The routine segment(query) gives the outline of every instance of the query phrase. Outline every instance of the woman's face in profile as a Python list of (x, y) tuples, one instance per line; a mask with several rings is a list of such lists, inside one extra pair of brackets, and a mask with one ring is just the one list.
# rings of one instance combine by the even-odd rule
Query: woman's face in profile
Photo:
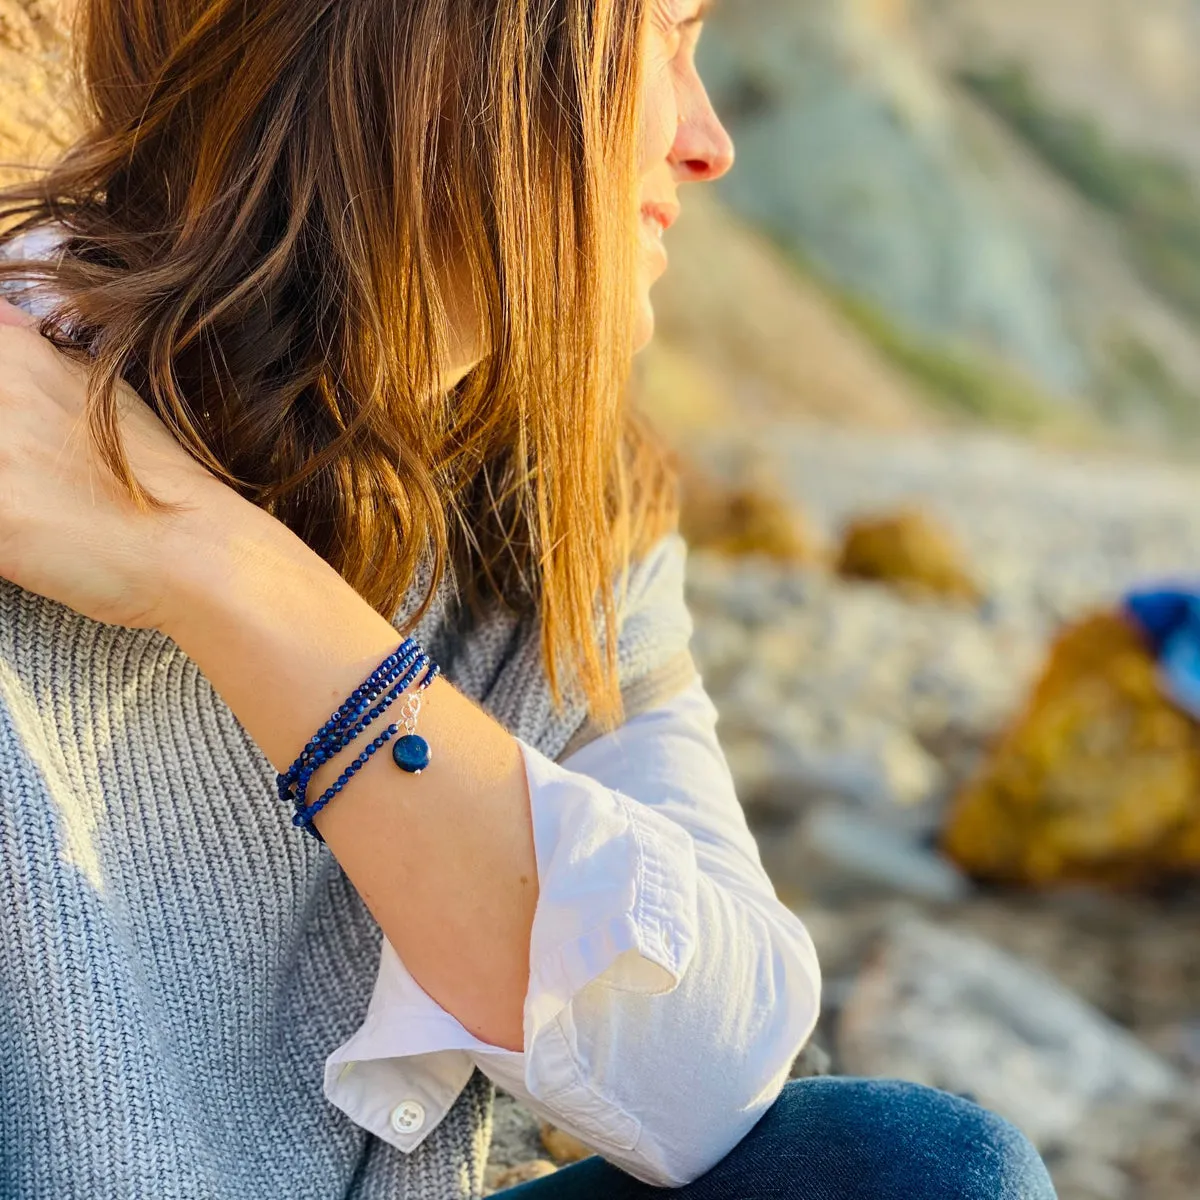
[[(697, 70), (695, 56), (703, 19), (711, 0), (649, 0), (642, 49), (644, 55), (638, 154), (640, 178), (634, 338), (634, 350), (643, 349), (653, 337), (656, 322), (649, 292), (668, 266), (662, 235), (680, 213), (679, 185), (718, 179), (734, 165), (733, 142), (714, 111)], [(454, 315), (451, 331), (462, 339), (452, 350), (450, 367), (442, 375), (443, 387), (448, 388), (480, 360), (485, 339), (464, 264), (447, 285), (447, 300)]]
[(649, 0), (640, 151), (641, 175), (639, 237), (639, 264), (636, 300), (638, 307), (637, 348), (645, 347), (654, 333), (654, 315), (649, 289), (668, 267), (661, 235), (679, 214), (679, 186), (684, 183), (714, 180), (725, 174), (733, 164), (734, 148), (730, 137), (715, 113), (696, 68), (695, 53), (708, 0)]

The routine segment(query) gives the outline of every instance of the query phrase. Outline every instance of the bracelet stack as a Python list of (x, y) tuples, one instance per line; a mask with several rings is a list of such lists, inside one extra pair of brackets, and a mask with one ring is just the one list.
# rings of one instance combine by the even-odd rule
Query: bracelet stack
[[(415, 732), (423, 692), (441, 671), (411, 636), (381, 663), (331, 716), (322, 728), (308, 741), (296, 760), (287, 771), (276, 776), (279, 799), (294, 806), (293, 824), (323, 842), (312, 820), (332, 800), (379, 749), (404, 730), (392, 748), (393, 759), (402, 770), (418, 775), (429, 765), (431, 754), (429, 743)], [(403, 695), (399, 718), (373, 738), (327, 790), (310, 804), (307, 797), (308, 781), (321, 766), (347, 747)], [(404, 694), (419, 679), (410, 694)]]

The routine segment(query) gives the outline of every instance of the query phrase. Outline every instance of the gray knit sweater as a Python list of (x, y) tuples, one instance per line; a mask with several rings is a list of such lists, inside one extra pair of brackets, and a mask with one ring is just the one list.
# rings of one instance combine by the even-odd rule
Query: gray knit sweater
[[(335, 1200), (456, 1200), (480, 1195), (491, 1124), (491, 1084), (477, 1072), (439, 1127), (409, 1156), (355, 1126), (322, 1097), (323, 1060), (361, 1024), (376, 976), (381, 932), (327, 849), (297, 832), (274, 794), (274, 769), (192, 662), (159, 633), (105, 626), (0, 580), (0, 1106), (0, 1197), (4, 1200)], [(536, 622), (501, 616), (470, 629), (455, 616), (446, 588), (416, 632), (455, 685), (550, 758), (590, 736), (578, 702), (554, 711), (539, 659)], [(692, 677), (687, 648), (691, 625), (683, 600), (684, 542), (673, 534), (635, 569), (620, 644), (622, 682), (634, 709), (648, 706)]]

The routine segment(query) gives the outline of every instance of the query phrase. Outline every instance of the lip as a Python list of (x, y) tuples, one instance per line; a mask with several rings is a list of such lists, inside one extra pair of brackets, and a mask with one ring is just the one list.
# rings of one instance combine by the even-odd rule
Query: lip
[(674, 224), (680, 214), (680, 209), (677, 205), (649, 202), (641, 206), (641, 215), (645, 218), (656, 222), (660, 224), (664, 232)]

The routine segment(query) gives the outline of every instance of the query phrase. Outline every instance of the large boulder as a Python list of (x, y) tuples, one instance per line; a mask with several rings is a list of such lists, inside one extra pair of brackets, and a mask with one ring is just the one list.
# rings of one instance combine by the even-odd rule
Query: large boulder
[(979, 775), (957, 796), (942, 836), (943, 850), (973, 874), (997, 881), (1037, 885), (1075, 881), (1133, 884), (1200, 869), (1200, 726), (1163, 693), (1158, 664), (1140, 631), (1121, 613), (1100, 613), (1071, 625), (1052, 647), (1043, 674), (1020, 712), (994, 746)]

